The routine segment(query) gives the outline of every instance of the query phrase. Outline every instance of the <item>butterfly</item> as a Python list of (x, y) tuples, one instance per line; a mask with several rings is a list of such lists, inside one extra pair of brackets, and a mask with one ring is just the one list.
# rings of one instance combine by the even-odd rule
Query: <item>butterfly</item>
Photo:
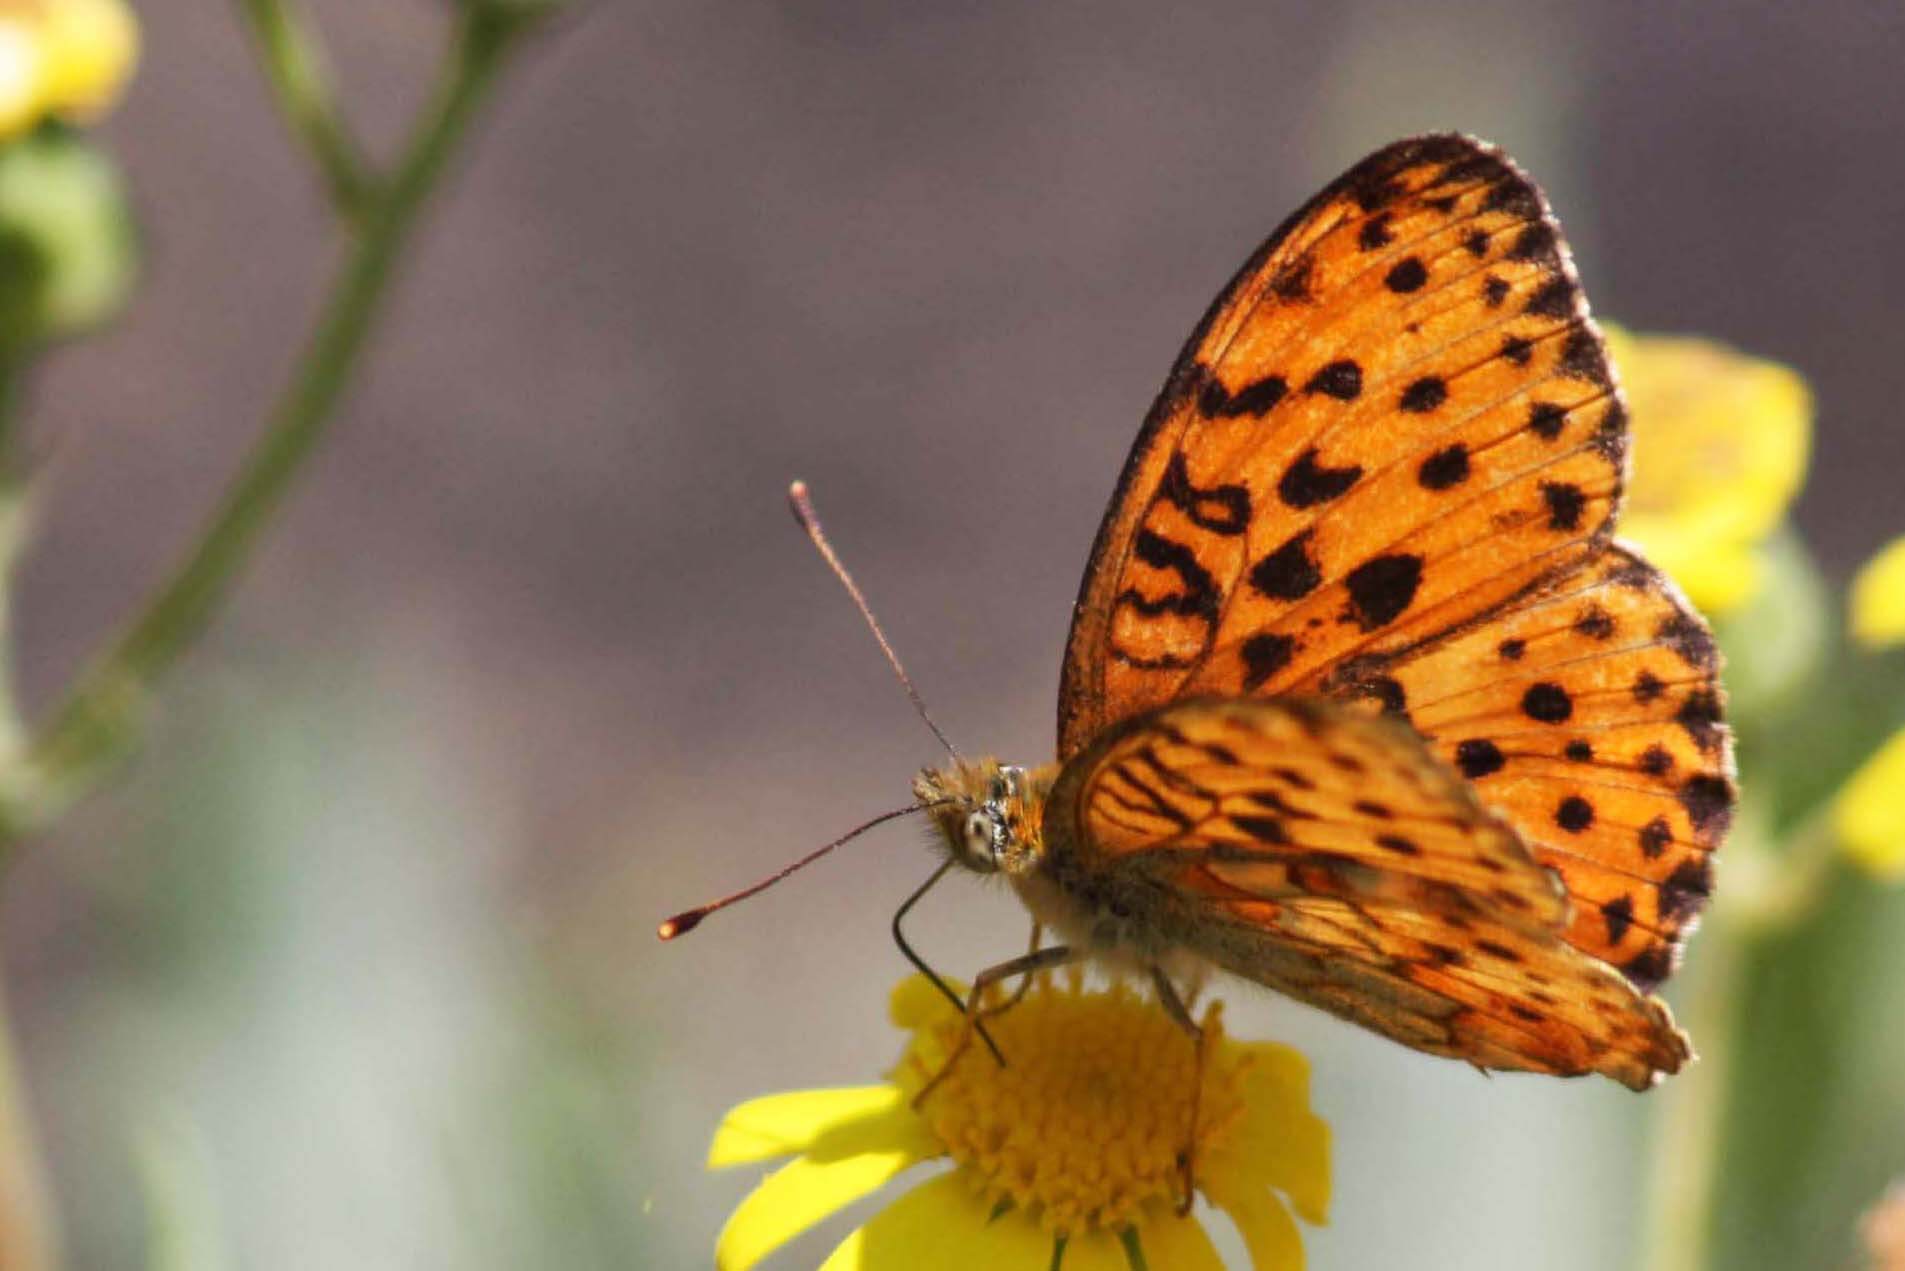
[(1062, 940), (982, 973), (976, 987), (1086, 958), (1151, 974), (1166, 1009), (1195, 1032), (1175, 985), (1215, 969), (1266, 986), (1421, 1051), (1492, 1069), (1607, 1076), (1638, 1090), (1683, 1067), (1691, 1046), (1653, 990), (1671, 974), (1707, 896), (1736, 800), (1717, 649), (1707, 627), (1667, 577), (1613, 537), (1627, 457), (1628, 414), (1556, 221), (1539, 189), (1499, 150), (1463, 135), (1427, 135), (1395, 142), (1356, 164), (1280, 225), (1216, 299), (1178, 358), (1128, 457), (1090, 553), (1063, 658), (1056, 762), (1031, 769), (957, 757), (914, 781), (915, 805), (934, 821), (947, 868), (1004, 876), (1040, 925)]

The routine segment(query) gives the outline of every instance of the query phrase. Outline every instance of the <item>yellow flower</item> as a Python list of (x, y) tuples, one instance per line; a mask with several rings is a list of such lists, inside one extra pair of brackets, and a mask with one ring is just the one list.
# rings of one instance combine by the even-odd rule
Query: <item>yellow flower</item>
[(1881, 648), (1905, 642), (1905, 535), (1890, 543), (1864, 565), (1855, 577), (1850, 598), (1850, 629), (1854, 640), (1870, 648)]
[(49, 115), (85, 119), (103, 112), (116, 99), (130, 73), (138, 51), (137, 23), (122, 0), (0, 0), (0, 140), (23, 133)]
[(1697, 607), (1716, 615), (1744, 604), (1758, 589), (1762, 569), (1761, 544), (1779, 525), (1805, 477), (1810, 444), (1811, 400), (1805, 381), (1790, 369), (1696, 337), (1635, 335), (1609, 324), (1605, 332), (1631, 408), (1633, 462), (1621, 530), (1683, 587)]
[[(743, 1200), (718, 1238), (715, 1263), (724, 1271), (744, 1271), (797, 1234), (924, 1162), (948, 1157), (953, 1165), (909, 1190), (837, 1246), (822, 1271), (988, 1267), (1047, 1271), (1124, 1271), (1125, 1267), (1220, 1271), (1222, 1264), (1199, 1222), (1176, 1215), (1181, 1154), (1190, 1128), (1196, 1047), (1161, 1009), (1123, 986), (1087, 993), (1076, 978), (1061, 986), (1042, 976), (1021, 1002), (987, 1023), (1009, 1062), (1001, 1069), (980, 1046), (972, 1046), (916, 1112), (912, 1099), (942, 1069), (960, 1038), (964, 1021), (922, 976), (902, 981), (892, 995), (892, 1018), (913, 1035), (887, 1084), (801, 1091), (757, 1098), (730, 1111), (716, 1132), (708, 1163), (714, 1168), (794, 1156)], [(1308, 1109), (1308, 1062), (1284, 1045), (1231, 1042), (1223, 1033), (1219, 1006), (1204, 1015), (1205, 1055), (1194, 1158), (1196, 1186), (1207, 1201), (1230, 1214), (1260, 1271), (1302, 1267), (1304, 1251), (1291, 1210), (1313, 1225), (1325, 1222), (1329, 1196), (1329, 1127)]]
[(1881, 878), (1905, 880), (1905, 730), (1895, 734), (1851, 776), (1833, 800), (1832, 824), (1842, 848), (1855, 862)]

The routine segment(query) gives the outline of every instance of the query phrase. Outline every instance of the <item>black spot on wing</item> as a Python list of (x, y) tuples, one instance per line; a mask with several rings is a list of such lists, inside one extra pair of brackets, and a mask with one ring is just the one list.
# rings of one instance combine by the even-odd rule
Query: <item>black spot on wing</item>
[(1559, 684), (1543, 681), (1530, 686), (1525, 692), (1522, 699), (1522, 710), (1527, 716), (1540, 722), (1553, 723), (1565, 722), (1573, 713), (1572, 697)]
[(1506, 761), (1502, 751), (1494, 742), (1487, 739), (1479, 738), (1463, 740), (1456, 748), (1456, 757), (1458, 766), (1465, 776), (1472, 780), (1489, 775), (1502, 769)]
[(1637, 841), (1644, 857), (1651, 859), (1657, 859), (1672, 840), (1671, 827), (1664, 816), (1656, 816), (1638, 832)]
[(1690, 778), (1680, 789), (1677, 796), (1696, 832), (1704, 836), (1716, 836), (1725, 832), (1730, 826), (1734, 803), (1734, 795), (1730, 783), (1720, 776), (1701, 774)]
[(1542, 482), (1539, 487), (1548, 515), (1548, 529), (1560, 531), (1572, 531), (1579, 527), (1586, 500), (1580, 487), (1571, 483), (1557, 482)]
[(1592, 383), (1603, 388), (1611, 386), (1611, 379), (1607, 365), (1605, 350), (1600, 340), (1592, 330), (1585, 326), (1577, 326), (1570, 332), (1563, 345), (1559, 366), (1563, 374)]
[(1519, 262), (1539, 263), (1550, 271), (1559, 271), (1558, 239), (1553, 225), (1544, 221), (1538, 221), (1522, 229), (1507, 252), (1508, 258)]
[(1251, 501), (1247, 487), (1235, 484), (1222, 484), (1201, 488), (1191, 482), (1184, 453), (1173, 454), (1162, 484), (1161, 493), (1190, 520), (1201, 528), (1223, 536), (1243, 535), (1251, 517)]
[(1206, 418), (1233, 418), (1262, 415), (1276, 405), (1287, 393), (1287, 385), (1280, 376), (1267, 375), (1241, 388), (1233, 394), (1213, 375), (1206, 382), (1199, 395), (1198, 408)]
[(1558, 805), (1554, 817), (1555, 823), (1562, 829), (1570, 833), (1580, 833), (1591, 827), (1595, 819), (1595, 810), (1588, 800), (1578, 795), (1566, 796)]
[(1215, 620), (1220, 595), (1214, 580), (1189, 548), (1148, 529), (1141, 529), (1133, 541), (1133, 554), (1147, 566), (1176, 573), (1182, 589), (1151, 600), (1131, 589), (1121, 594), (1118, 600), (1149, 616), (1166, 612)]
[(1589, 604), (1577, 617), (1573, 625), (1576, 632), (1595, 640), (1608, 640), (1614, 633), (1617, 627), (1614, 619), (1601, 606)]
[(1289, 663), (1297, 645), (1290, 635), (1275, 633), (1260, 633), (1245, 640), (1240, 648), (1246, 671), (1244, 685), (1246, 691), (1254, 691)]
[(1633, 904), (1631, 896), (1624, 894), (1602, 905), (1600, 909), (1606, 924), (1609, 944), (1617, 947), (1633, 922)]
[(1564, 274), (1548, 280), (1531, 295), (1524, 309), (1525, 313), (1535, 316), (1558, 319), (1571, 316), (1575, 306), (1575, 286)]
[(1530, 404), (1528, 427), (1545, 441), (1552, 441), (1559, 437), (1565, 425), (1566, 413), (1562, 407), (1554, 403), (1537, 401)]
[(1522, 220), (1537, 220), (1544, 214), (1539, 198), (1530, 184), (1524, 179), (1510, 173), (1491, 188), (1482, 206), (1485, 211), (1506, 212)]
[(1421, 581), (1423, 560), (1418, 555), (1396, 554), (1372, 558), (1350, 571), (1345, 580), (1351, 603), (1350, 615), (1362, 630), (1370, 631), (1394, 621), (1412, 602)]
[(1360, 365), (1353, 360), (1341, 359), (1329, 363), (1318, 370), (1304, 386), (1304, 390), (1309, 393), (1326, 395), (1341, 401), (1352, 401), (1360, 396), (1362, 389), (1362, 371)]
[(1426, 376), (1411, 382), (1404, 390), (1399, 400), (1399, 406), (1403, 411), (1411, 413), (1426, 413), (1434, 410), (1446, 400), (1448, 394), (1445, 382), (1440, 377)]
[(1702, 754), (1717, 754), (1722, 747), (1725, 736), (1722, 708), (1717, 693), (1708, 689), (1699, 689), (1689, 694), (1675, 714), (1675, 722), (1685, 731)]
[(1423, 487), (1434, 490), (1445, 490), (1466, 480), (1470, 471), (1470, 460), (1468, 448), (1463, 443), (1455, 443), (1437, 452), (1423, 461), (1418, 472), (1418, 481)]
[(1318, 450), (1311, 448), (1303, 453), (1284, 474), (1278, 485), (1279, 498), (1289, 507), (1301, 509), (1331, 501), (1344, 495), (1363, 475), (1363, 468), (1354, 465), (1342, 468), (1327, 468), (1318, 464)]
[(1270, 281), (1270, 289), (1280, 299), (1287, 302), (1307, 301), (1312, 298), (1315, 261), (1312, 252), (1306, 251), (1277, 271)]
[(1246, 814), (1233, 814), (1227, 818), (1234, 826), (1256, 841), (1274, 845), (1288, 844), (1290, 840), (1282, 821), (1269, 817), (1263, 817)]
[(1420, 258), (1410, 256), (1392, 266), (1385, 276), (1385, 286), (1394, 293), (1411, 293), (1420, 289), (1427, 282), (1428, 272)]
[(1713, 869), (1711, 857), (1703, 854), (1688, 858), (1677, 865), (1662, 886), (1658, 904), (1660, 915), (1667, 922), (1679, 924), (1699, 913), (1707, 903), (1713, 889)]
[(1321, 582), (1321, 569), (1308, 551), (1313, 532), (1307, 529), (1295, 535), (1252, 567), (1249, 576), (1252, 586), (1269, 598), (1281, 600), (1297, 600), (1313, 591)]
[(1711, 634), (1697, 618), (1685, 613), (1678, 613), (1663, 621), (1656, 631), (1656, 637), (1669, 645), (1682, 660), (1695, 669), (1709, 671), (1716, 669), (1718, 662), (1717, 648)]

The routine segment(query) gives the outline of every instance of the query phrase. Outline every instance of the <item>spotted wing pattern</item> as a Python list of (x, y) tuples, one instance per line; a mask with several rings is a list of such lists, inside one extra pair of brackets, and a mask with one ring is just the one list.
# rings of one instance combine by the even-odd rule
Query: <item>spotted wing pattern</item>
[[(1068, 642), (1059, 703), (1059, 757), (1071, 758), (1116, 723), (1183, 697), (1318, 694), (1402, 712), (1565, 883), (1573, 900), (1566, 938), (1649, 990), (1674, 969), (1678, 946), (1711, 885), (1710, 864), (1735, 802), (1716, 656), (1704, 626), (1657, 571), (1611, 541), (1626, 459), (1626, 414), (1558, 228), (1537, 188), (1498, 152), (1467, 137), (1433, 136), (1398, 142), (1360, 163), (1283, 224), (1219, 297), (1183, 352), (1133, 448), (1091, 554)], [(1519, 641), (1531, 651), (1521, 662), (1499, 654)]]
[(1224, 292), (1186, 348), (1136, 444), (1095, 546), (1075, 615), (1061, 690), (1060, 757), (1070, 756), (1115, 720), (1188, 693), (1269, 694), (1313, 688), (1330, 667), (1360, 653), (1395, 649), (1479, 615), (1577, 565), (1606, 531), (1620, 486), (1626, 422), (1563, 244), (1538, 192), (1503, 156), (1467, 138), (1438, 136), (1397, 143), (1357, 165), (1281, 228)]
[(1431, 740), (1431, 748), (1471, 780), (1483, 800), (1508, 813), (1537, 860), (1559, 872), (1575, 902), (1567, 939), (1576, 946), (1622, 969), (1642, 990), (1650, 990), (1674, 969), (1682, 943), (1713, 888), (1712, 856), (1729, 826), (1733, 803), (1730, 736), (1723, 722), (1717, 651), (1706, 629), (1664, 575), (1618, 545), (1556, 587), (1514, 602), (1483, 623), (1395, 660), (1365, 667), (1359, 685), (1370, 708), (1400, 714)]
[(1559, 880), (1405, 725), (1321, 699), (1186, 699), (1123, 722), (1065, 764), (1042, 814), (1046, 847), (1067, 891), (1151, 914), (1161, 936), (1225, 968), (1422, 1050), (1491, 1067), (1570, 1075), (1599, 1071), (1637, 1089), (1682, 1066), (1690, 1050), (1662, 1004), (1644, 997), (1606, 964), (1573, 948), (1564, 938), (1569, 908)]

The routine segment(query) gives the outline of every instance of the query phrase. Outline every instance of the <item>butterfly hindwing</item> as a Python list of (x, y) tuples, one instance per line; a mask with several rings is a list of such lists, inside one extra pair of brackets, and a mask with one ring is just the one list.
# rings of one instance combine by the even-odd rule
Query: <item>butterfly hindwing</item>
[(1071, 894), (1100, 897), (1116, 910), (1123, 897), (1144, 894), (1148, 926), (1213, 963), (1421, 1049), (1489, 1066), (1568, 1074), (1603, 1072), (1637, 1088), (1680, 1066), (1689, 1052), (1664, 1009), (1563, 939), (1570, 910), (1558, 879), (1410, 729), (1322, 699), (1189, 699), (1125, 720), (1065, 765), (1045, 806), (1042, 829), (1050, 858)]
[(1633, 553), (1617, 545), (1562, 585), (1509, 606), (1485, 624), (1385, 664), (1364, 666), (1364, 687), (1379, 685), (1380, 708), (1404, 716), (1430, 739), (1432, 749), (1472, 781), (1481, 797), (1515, 824), (1536, 859), (1561, 873), (1576, 903), (1567, 938), (1578, 947), (1620, 968), (1646, 990), (1668, 975), (1713, 886), (1712, 856), (1728, 828), (1733, 805), (1731, 736), (1724, 722), (1717, 649), (1707, 631), (1670, 582)]

